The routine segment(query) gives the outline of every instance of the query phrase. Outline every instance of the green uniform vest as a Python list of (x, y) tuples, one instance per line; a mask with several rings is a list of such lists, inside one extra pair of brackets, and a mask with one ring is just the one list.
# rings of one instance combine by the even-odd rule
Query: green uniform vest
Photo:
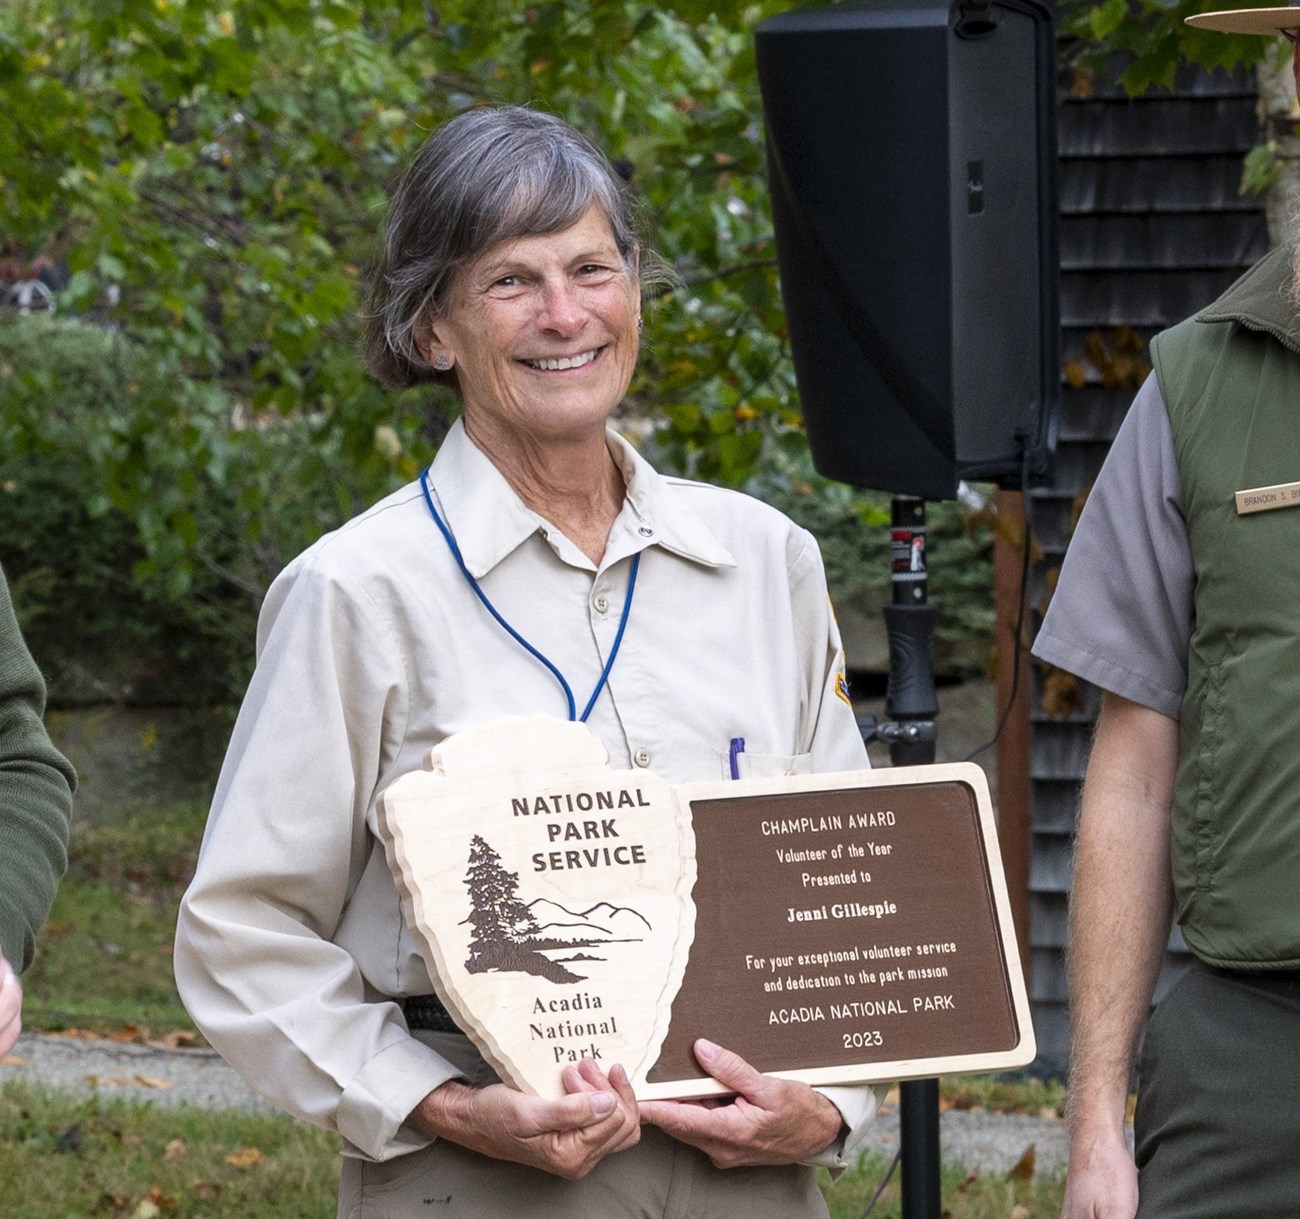
[(1172, 858), (1178, 917), (1188, 944), (1200, 958), (1216, 966), (1251, 969), (1300, 968), (1300, 504), (1239, 515), (1235, 492), (1300, 481), (1300, 311), (1289, 301), (1291, 251), (1281, 250), (1263, 259), (1207, 310), (1152, 340), (1152, 358), (1171, 423), (1195, 575), (1187, 693), (1183, 699), (1173, 825)]

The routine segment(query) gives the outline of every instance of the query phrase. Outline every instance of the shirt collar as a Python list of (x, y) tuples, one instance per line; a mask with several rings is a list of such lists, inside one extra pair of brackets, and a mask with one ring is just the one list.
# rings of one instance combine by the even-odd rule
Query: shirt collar
[(1285, 245), (1262, 259), (1236, 281), (1219, 299), (1196, 315), (1197, 322), (1237, 322), (1251, 329), (1265, 331), (1293, 350), (1300, 351), (1300, 317), (1291, 296), (1292, 282), (1293, 249)]
[[(502, 474), (466, 434), (460, 418), (448, 432), (428, 472), (435, 499), (470, 573), (478, 580), (533, 535), (550, 529), (546, 522), (524, 504)], [(606, 564), (655, 544), (687, 560), (714, 567), (735, 566), (735, 558), (700, 517), (672, 493), (672, 481), (663, 477), (621, 436), (607, 429), (607, 443), (624, 476), (626, 488), (624, 507), (612, 530)]]
[(680, 484), (659, 474), (622, 436), (610, 429), (607, 433), (608, 444), (623, 473), (626, 488), (624, 509), (611, 536), (611, 544), (623, 526), (631, 527), (648, 544), (655, 544), (687, 560), (711, 567), (734, 567), (736, 562), (733, 555), (719, 540), (703, 519), (685, 504), (680, 493), (674, 493), (674, 487)]

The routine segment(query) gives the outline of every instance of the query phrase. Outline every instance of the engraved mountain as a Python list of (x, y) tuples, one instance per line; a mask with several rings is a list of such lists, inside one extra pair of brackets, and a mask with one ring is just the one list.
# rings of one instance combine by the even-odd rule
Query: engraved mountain
[(602, 901), (584, 910), (571, 910), (564, 905), (544, 898), (539, 898), (527, 904), (543, 934), (575, 943), (595, 944), (603, 940), (638, 941), (652, 928), (647, 920), (633, 909)]

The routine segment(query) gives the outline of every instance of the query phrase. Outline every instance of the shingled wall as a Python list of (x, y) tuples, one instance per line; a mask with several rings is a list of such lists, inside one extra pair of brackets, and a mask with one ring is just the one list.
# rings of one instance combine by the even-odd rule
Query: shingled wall
[[(1268, 248), (1263, 204), (1239, 194), (1242, 158), (1259, 139), (1254, 76), (1188, 70), (1180, 73), (1174, 93), (1129, 99), (1115, 85), (1095, 81), (1092, 96), (1066, 96), (1059, 108), (1062, 357), (1066, 367), (1054, 486), (1031, 494), (1032, 528), (1046, 558), (1035, 568), (1031, 593), (1038, 625), (1052, 574), (1062, 561), (1076, 513), (1105, 456), (1147, 363), (1146, 340), (1211, 301)], [(1044, 695), (1044, 671), (1035, 663), (1030, 701), (1031, 840), (1029, 934), (1031, 950), (1031, 994), (1041, 1070), (1061, 1072), (1069, 1055), (1064, 954), (1074, 818), (1099, 697), (1095, 688), (1081, 688), (1078, 703), (1062, 717), (1059, 688)], [(1183, 945), (1175, 930), (1158, 995), (1176, 974)]]

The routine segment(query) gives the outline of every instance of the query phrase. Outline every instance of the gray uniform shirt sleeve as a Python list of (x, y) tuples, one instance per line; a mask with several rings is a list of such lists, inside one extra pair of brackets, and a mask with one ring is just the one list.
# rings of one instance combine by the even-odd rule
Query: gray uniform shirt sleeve
[(1186, 685), (1188, 648), (1193, 621), (1194, 573), (1170, 425), (1157, 380), (1152, 374), (1142, 386), (1111, 448), (1073, 535), (1051, 604), (1032, 650), (1037, 657), (1122, 697), (1178, 719)]

